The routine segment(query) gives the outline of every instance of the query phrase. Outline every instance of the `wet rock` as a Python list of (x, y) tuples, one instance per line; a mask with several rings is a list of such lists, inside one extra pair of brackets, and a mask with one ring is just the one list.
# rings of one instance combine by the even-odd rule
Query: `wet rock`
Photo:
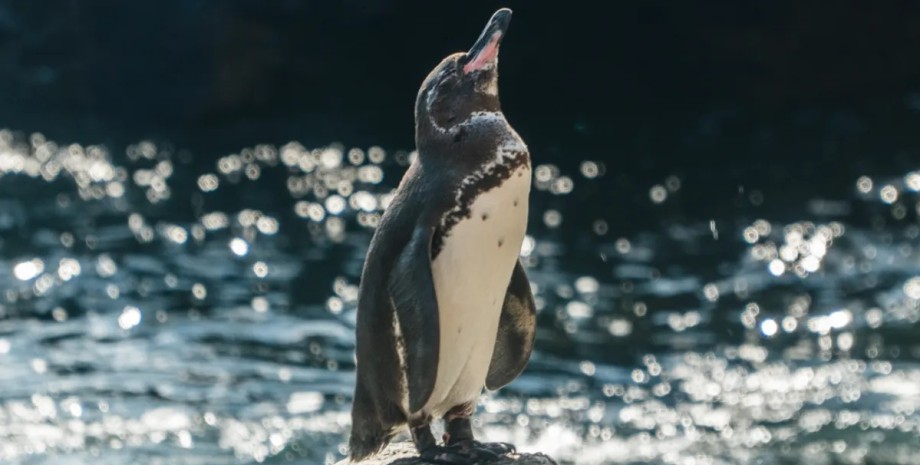
[[(430, 465), (430, 463), (419, 458), (415, 447), (409, 442), (393, 443), (380, 453), (359, 462), (349, 462), (347, 459), (339, 462), (335, 465)], [(488, 462), (489, 465), (557, 465), (555, 461), (549, 457), (541, 453), (532, 454), (526, 453), (521, 453), (502, 457), (496, 461)]]

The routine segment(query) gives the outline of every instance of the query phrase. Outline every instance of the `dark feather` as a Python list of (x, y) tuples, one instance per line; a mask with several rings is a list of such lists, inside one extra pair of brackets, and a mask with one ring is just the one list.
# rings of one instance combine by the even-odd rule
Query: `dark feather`
[(411, 239), (397, 261), (389, 278), (388, 288), (395, 308), (405, 345), (405, 351), (410, 412), (416, 412), (424, 406), (433, 391), (437, 374), (440, 340), (438, 306), (431, 266), (431, 241), (434, 231), (434, 226), (419, 226), (415, 230)]
[[(404, 393), (402, 384), (403, 370), (399, 360), (398, 346), (405, 343), (408, 369), (407, 381), (411, 405), (417, 409), (427, 401), (435, 382), (439, 341), (437, 309), (428, 256), (432, 232), (452, 196), (445, 182), (428, 184), (437, 187), (434, 191), (422, 189), (420, 164), (416, 163), (409, 168), (394, 199), (377, 228), (369, 248), (360, 284), (356, 334), (357, 373), (350, 443), (352, 458), (359, 458), (380, 450), (400, 427), (408, 421), (408, 414), (401, 405)], [(398, 317), (403, 337), (398, 341), (393, 329)], [(426, 291), (421, 288), (428, 282)]]
[(497, 337), (486, 381), (486, 387), (491, 390), (497, 389), (511, 382), (523, 371), (529, 359), (533, 347), (536, 324), (536, 310), (529, 281), (519, 260), (515, 266), (504, 301)]

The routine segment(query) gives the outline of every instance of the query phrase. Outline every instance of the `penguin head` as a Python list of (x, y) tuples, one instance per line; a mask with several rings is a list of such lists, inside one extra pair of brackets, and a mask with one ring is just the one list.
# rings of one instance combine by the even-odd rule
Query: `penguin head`
[(416, 122), (417, 136), (426, 133), (450, 132), (454, 128), (465, 121), (475, 112), (501, 112), (497, 89), (498, 79), (497, 67), (499, 46), (508, 28), (511, 17), (511, 10), (504, 8), (494, 13), (479, 38), (468, 52), (455, 53), (445, 58), (431, 72), (424, 81), (418, 93), (416, 104)]

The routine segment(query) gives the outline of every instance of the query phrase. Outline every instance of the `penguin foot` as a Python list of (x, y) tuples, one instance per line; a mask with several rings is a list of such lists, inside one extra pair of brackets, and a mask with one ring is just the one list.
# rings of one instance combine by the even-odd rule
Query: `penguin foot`
[(516, 453), (516, 447), (509, 443), (498, 442), (486, 443), (476, 441), (472, 441), (472, 449), (478, 451), (485, 451), (494, 455), (497, 457)]
[(484, 459), (489, 460), (489, 458), (476, 456), (455, 446), (431, 446), (420, 452), (420, 458), (426, 462), (441, 465), (474, 465)]
[(516, 449), (513, 445), (505, 443), (484, 443), (476, 441), (463, 441), (445, 446), (432, 446), (421, 452), (420, 457), (430, 463), (449, 465), (473, 465), (496, 461), (505, 455), (515, 453)]
[(494, 443), (485, 443), (471, 440), (458, 442), (445, 446), (434, 446), (426, 448), (420, 455), (422, 459), (430, 463), (449, 465), (470, 465), (486, 463), (496, 461), (503, 456), (516, 453), (516, 449), (512, 444), (498, 442)]

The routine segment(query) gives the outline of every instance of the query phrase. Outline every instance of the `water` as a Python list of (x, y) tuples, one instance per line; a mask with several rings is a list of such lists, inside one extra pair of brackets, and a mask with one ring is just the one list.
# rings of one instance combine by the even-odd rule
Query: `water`
[[(411, 153), (332, 146), (309, 150), (298, 144), (245, 148), (201, 170), (184, 151), (146, 141), (123, 148), (57, 144), (39, 134), (23, 135), (3, 130), (0, 141), (0, 462), (31, 464), (160, 464), (328, 463), (342, 458), (353, 378), (353, 325), (360, 268), (369, 238)], [(536, 160), (531, 228), (521, 253), (536, 289), (539, 312), (538, 346), (528, 370), (508, 388), (482, 399), (476, 426), (489, 439), (513, 441), (524, 451), (543, 451), (566, 463), (679, 464), (916, 464), (920, 438), (920, 225), (920, 170), (888, 178), (856, 178), (846, 197), (822, 199), (820, 191), (780, 208), (758, 209), (763, 193), (738, 190), (745, 208), (708, 219), (686, 219), (676, 207), (693, 186), (677, 175), (632, 191), (632, 199), (586, 199), (611, 185), (611, 168), (586, 158), (569, 171)], [(630, 220), (597, 211), (614, 200), (640, 219)]]

